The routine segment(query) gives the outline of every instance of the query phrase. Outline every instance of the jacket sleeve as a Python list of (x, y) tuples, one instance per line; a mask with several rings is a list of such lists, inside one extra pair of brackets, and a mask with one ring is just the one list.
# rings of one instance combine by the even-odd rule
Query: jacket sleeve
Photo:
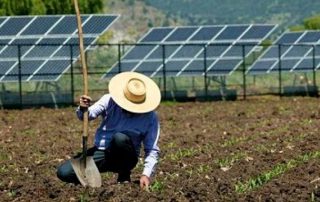
[(144, 160), (144, 167), (143, 172), (142, 174), (147, 176), (150, 177), (154, 174), (156, 166), (157, 162), (158, 164), (159, 154), (160, 150), (157, 144), (158, 144), (158, 140), (160, 135), (160, 126), (158, 118), (155, 112), (153, 115), (152, 122), (149, 127), (148, 133), (146, 135), (143, 142), (144, 146), (145, 157)]
[[(91, 106), (88, 109), (89, 116), (89, 120), (93, 120), (103, 113), (107, 108), (110, 100), (111, 95), (107, 94), (103, 96), (96, 102)], [(83, 113), (80, 109), (80, 107), (78, 107), (76, 111), (77, 117), (81, 120), (83, 120)]]

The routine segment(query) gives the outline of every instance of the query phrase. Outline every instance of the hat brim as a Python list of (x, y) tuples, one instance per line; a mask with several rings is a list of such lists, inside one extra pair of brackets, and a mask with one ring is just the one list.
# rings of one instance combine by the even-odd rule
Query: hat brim
[[(157, 108), (160, 103), (161, 99), (161, 94), (158, 86), (153, 80), (146, 76), (142, 74), (134, 72), (123, 72), (118, 74), (111, 79), (108, 86), (109, 92), (113, 100), (122, 108), (128, 111), (136, 113), (146, 113), (151, 111)], [(128, 82), (131, 78), (136, 78), (141, 80), (144, 82), (146, 89), (146, 96), (144, 102), (140, 103), (135, 103), (130, 101), (126, 98), (124, 94), (124, 90)]]

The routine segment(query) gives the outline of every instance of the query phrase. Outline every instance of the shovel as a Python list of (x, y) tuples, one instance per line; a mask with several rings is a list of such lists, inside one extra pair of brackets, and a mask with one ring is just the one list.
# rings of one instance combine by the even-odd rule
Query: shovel
[[(82, 148), (82, 154), (79, 158), (75, 158), (71, 159), (71, 164), (74, 171), (78, 179), (83, 186), (97, 187), (101, 187), (101, 176), (92, 156), (87, 156), (87, 150), (88, 128), (88, 111), (86, 110), (83, 115), (83, 125)], [(85, 59), (83, 41), (82, 25), (81, 20), (80, 13), (77, 0), (74, 0), (74, 4), (77, 18), (78, 32), (79, 40), (80, 54), (80, 58), (83, 71), (83, 75), (84, 95), (88, 95), (88, 82), (87, 69)]]

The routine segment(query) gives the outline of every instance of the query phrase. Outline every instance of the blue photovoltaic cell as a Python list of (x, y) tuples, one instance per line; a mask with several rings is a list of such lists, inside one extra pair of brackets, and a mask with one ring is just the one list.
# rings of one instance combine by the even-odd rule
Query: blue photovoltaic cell
[(27, 58), (31, 58), (38, 57), (47, 58), (52, 56), (59, 46), (55, 46), (51, 45), (53, 46), (35, 46), (23, 57)]
[(268, 33), (274, 29), (274, 25), (253, 25), (253, 26), (249, 28), (249, 29), (241, 38), (241, 40), (256, 40), (263, 39), (266, 35), (266, 33)]
[(220, 59), (222, 60), (218, 60), (214, 65), (209, 67), (207, 72), (209, 73), (207, 74), (212, 74), (216, 75), (223, 74), (228, 74), (237, 67), (242, 60), (240, 59), (230, 59), (226, 60), (224, 59)]
[(320, 32), (308, 32), (297, 42), (302, 43), (314, 43), (319, 41), (320, 39)]
[[(18, 48), (17, 46), (13, 46), (9, 45), (9, 46), (3, 48), (0, 52), (1, 52), (0, 54), (0, 58), (14, 58), (18, 59)], [(23, 46), (20, 48), (20, 52), (21, 56), (25, 54), (28, 50), (31, 47), (27, 46)]]
[(298, 32), (296, 33), (287, 33), (283, 35), (278, 39), (276, 44), (292, 44), (296, 42), (302, 35), (304, 33)]
[(8, 36), (17, 35), (22, 29), (23, 28), (29, 23), (32, 18), (33, 17), (28, 17), (20, 18), (16, 17), (12, 17), (4, 23), (0, 28), (0, 35), (3, 36)]
[(277, 58), (279, 55), (279, 50), (278, 46), (273, 46), (271, 47), (266, 51), (262, 57), (263, 58)]
[(249, 26), (227, 26), (216, 38), (216, 40), (235, 40), (240, 37), (243, 33), (248, 27)]
[(17, 62), (13, 61), (0, 61), (0, 68), (1, 66), (0, 71), (0, 79), (3, 75), (4, 77), (4, 74)]
[(140, 42), (159, 42), (163, 40), (173, 29), (174, 28), (154, 28), (156, 29), (152, 29)]
[(144, 58), (148, 54), (156, 47), (152, 45), (137, 45), (139, 46), (134, 46), (129, 53), (125, 55), (123, 59), (126, 60), (140, 60)]
[[(169, 76), (174, 76), (181, 71), (181, 69), (189, 62), (185, 60), (180, 61), (182, 60), (169, 60), (165, 65), (166, 75)], [(163, 74), (162, 69), (160, 72), (159, 70), (155, 76), (162, 76)]]
[[(49, 32), (50, 36), (52, 34), (73, 34), (77, 29), (77, 22), (75, 17), (73, 16), (66, 16)], [(82, 16), (81, 18), (82, 24), (84, 24), (86, 19), (89, 17), (87, 16)]]
[(43, 38), (37, 43), (40, 45), (60, 45), (64, 43), (68, 38), (64, 37), (66, 38)]
[(38, 16), (21, 34), (22, 35), (42, 35), (46, 33), (57, 21), (57, 20), (61, 18), (61, 16), (54, 16), (50, 17), (42, 16)]
[(320, 55), (320, 44), (318, 45), (314, 45), (314, 53), (318, 58)]
[[(8, 73), (1, 77), (1, 81), (17, 81), (18, 77), (18, 49), (17, 45), (20, 45), (21, 55), (21, 64), (22, 76), (23, 81), (29, 80), (34, 73), (53, 73), (62, 74), (70, 65), (70, 47), (64, 45), (74, 44), (73, 49), (73, 58), (79, 58), (79, 39), (71, 37), (77, 37), (77, 23), (75, 15), (66, 16), (58, 15), (53, 16), (28, 16), (6, 17), (0, 17), (0, 35), (3, 39), (0, 39), (0, 52), (0, 62), (2, 74)], [(117, 17), (116, 15), (83, 15), (82, 18), (84, 37), (84, 43), (86, 47), (94, 42), (101, 33), (106, 30)], [(36, 75), (32, 80), (42, 79), (47, 80), (58, 79), (61, 75), (48, 76)], [(86, 21), (87, 20), (90, 16), (90, 20)]]
[(165, 51), (165, 55), (167, 58), (171, 56), (173, 53), (177, 51), (180, 46), (178, 45), (168, 45), (164, 47)]
[(203, 27), (189, 40), (192, 41), (209, 41), (220, 32), (223, 27), (224, 26), (218, 26), (214, 27)]
[[(26, 61), (22, 60), (21, 63), (21, 75), (22, 73), (21, 79), (24, 81), (26, 81), (35, 71), (39, 66), (43, 64), (44, 61)], [(17, 64), (9, 73), (9, 74), (6, 75), (2, 81), (10, 81), (14, 80), (15, 81), (19, 80), (19, 69)]]
[(66, 38), (56, 38), (58, 39), (52, 38), (44, 38), (38, 43), (39, 45), (32, 47), (28, 53), (28, 54), (25, 55), (25, 57), (49, 57), (68, 39)]
[(157, 46), (156, 49), (145, 59), (155, 59), (162, 60), (163, 56), (163, 51), (166, 53), (164, 53), (167, 59), (169, 57), (181, 46), (177, 45), (168, 45), (164, 47), (164, 51), (162, 46)]
[[(83, 39), (83, 43), (85, 47), (86, 46), (91, 45), (96, 38), (94, 37), (86, 37)], [(69, 38), (66, 42), (67, 45), (79, 45), (79, 39), (77, 38)]]
[[(204, 60), (202, 60), (196, 59), (198, 60), (194, 60), (187, 65), (184, 70), (184, 71), (181, 72), (181, 75), (202, 75), (200, 74), (204, 73), (204, 67), (205, 63)], [(211, 63), (212, 63), (212, 60), (210, 61), (210, 60), (206, 62)]]
[(237, 45), (233, 46), (230, 46), (230, 47), (226, 53), (225, 52), (224, 57), (238, 57), (242, 59), (243, 57), (243, 51), (245, 52), (244, 54), (246, 55), (252, 51), (253, 47), (251, 46), (246, 46), (244, 47)]
[(283, 47), (282, 45), (280, 50), (278, 46), (273, 46), (268, 49), (262, 57), (263, 59), (274, 58), (278, 58), (279, 56), (279, 51), (281, 51), (281, 56), (285, 54), (288, 50), (289, 52), (290, 46), (288, 46), (284, 45)]
[(316, 70), (317, 64), (313, 64), (313, 59), (303, 59), (303, 61), (302, 59), (296, 67), (295, 65), (294, 71), (312, 71), (314, 67)]
[(279, 66), (279, 62), (278, 60), (276, 64), (271, 71), (279, 71), (280, 68), (282, 72), (283, 71), (289, 71), (301, 60), (299, 59), (282, 59), (281, 62), (281, 66)]
[(139, 63), (138, 61), (130, 62), (127, 61), (127, 62), (116, 63), (117, 64), (112, 67), (114, 68), (109, 69), (107, 72), (107, 73), (109, 76), (113, 76), (119, 73), (120, 72), (127, 71), (131, 71), (133, 67), (134, 67)]
[(141, 63), (136, 67), (135, 72), (143, 73), (144, 74), (148, 76), (149, 76), (155, 71), (156, 71), (159, 66), (162, 65), (162, 61), (145, 61)]
[[(320, 32), (312, 31), (305, 31), (303, 32), (288, 32), (282, 35), (275, 43), (278, 46), (273, 46), (267, 49), (267, 50), (249, 69), (249, 73), (254, 73), (258, 70), (265, 69), (274, 71), (279, 71), (279, 62), (278, 62), (280, 55), (281, 55), (281, 71), (309, 71), (313, 69), (310, 66), (310, 62), (309, 58), (313, 58), (313, 55), (317, 56), (317, 48), (313, 45), (319, 42), (320, 38)], [(276, 64), (268, 62), (270, 59), (276, 61)], [(270, 65), (268, 69), (267, 67), (268, 63)], [(268, 61), (263, 61), (267, 59)], [(281, 50), (281, 54), (279, 52)], [(305, 57), (309, 57), (308, 59)]]
[[(213, 71), (219, 71), (219, 74), (229, 74), (234, 70), (243, 59), (243, 55), (248, 56), (261, 41), (267, 37), (276, 26), (274, 25), (217, 25), (215, 26), (194, 27), (152, 28), (139, 42), (158, 42), (158, 45), (153, 45), (154, 49), (140, 50), (137, 45), (126, 53), (126, 54), (121, 60), (122, 62), (135, 61), (139, 61), (142, 63), (132, 67), (131, 71), (136, 71), (147, 68), (151, 64), (165, 63), (165, 69), (168, 76), (191, 75), (197, 72), (203, 72), (203, 60), (206, 55), (207, 67), (213, 66)], [(162, 64), (157, 68), (150, 68), (155, 71), (150, 76), (162, 76)], [(106, 78), (111, 75), (107, 72), (102, 78)], [(117, 68), (118, 62), (112, 67)], [(164, 46), (165, 51), (162, 50)], [(226, 67), (225, 71), (222, 69)]]
[(178, 61), (171, 60), (166, 63), (165, 67), (169, 75), (173, 74), (174, 75), (175, 75), (186, 65), (188, 61), (185, 60), (181, 61), (180, 60)]
[(15, 39), (11, 44), (11, 45), (4, 46), (0, 46), (0, 58), (14, 58), (18, 59), (18, 46), (15, 45), (21, 45), (20, 48), (20, 53), (22, 57), (28, 50), (29, 50), (31, 46), (30, 44), (34, 44), (34, 42), (38, 39)]
[[(0, 42), (1, 46), (7, 45), (11, 40), (9, 39), (0, 39)], [(1, 48), (0, 47), (0, 49), (1, 49)]]
[(0, 17), (0, 27), (1, 25), (6, 19), (7, 18)]
[(173, 58), (192, 58), (201, 51), (203, 50), (204, 46), (202, 45), (185, 45), (181, 47), (172, 57)]
[[(221, 56), (229, 47), (229, 45), (211, 44), (213, 45), (209, 45), (206, 50), (206, 54), (208, 58), (217, 58)], [(202, 57), (204, 56), (200, 56), (197, 58)]]
[(39, 39), (14, 39), (16, 40), (12, 41), (11, 45), (30, 45), (35, 44), (35, 42)]
[(291, 46), (286, 53), (285, 55), (284, 53), (282, 57), (302, 57), (312, 51), (312, 48), (310, 46), (300, 45), (293, 45), (295, 46)]
[(59, 77), (60, 77), (63, 72), (70, 66), (70, 61), (68, 60), (50, 60), (45, 62), (43, 61), (34, 61), (37, 62), (44, 63), (42, 68), (35, 74), (34, 74), (30, 80), (44, 80), (42, 81), (49, 80), (55, 80)]
[(170, 34), (168, 38), (165, 40), (166, 42), (173, 41), (184, 41), (188, 39), (198, 28), (192, 27), (181, 27), (183, 28), (178, 28), (174, 30), (172, 34)]
[(299, 62), (301, 58), (297, 59), (285, 59), (281, 60), (281, 70), (285, 71), (289, 71)]
[[(83, 33), (86, 34), (99, 34), (105, 31), (110, 25), (117, 17), (118, 16), (111, 16), (107, 17), (98, 15), (99, 16), (92, 16), (83, 26)], [(83, 21), (82, 22), (83, 24)]]
[(261, 60), (259, 61), (258, 61), (253, 65), (251, 70), (250, 71), (250, 72), (255, 74), (259, 73), (257, 74), (265, 73), (272, 67), (277, 63), (277, 60)]
[[(54, 57), (69, 57), (70, 59), (71, 49), (70, 51), (71, 47), (72, 47), (72, 52), (73, 58), (80, 56), (79, 41), (77, 40), (80, 40), (75, 38), (71, 38), (66, 42), (66, 46), (61, 46), (54, 55)], [(83, 38), (84, 48), (88, 47), (95, 39), (95, 38)], [(72, 45), (72, 46), (68, 46), (68, 45)]]
[(163, 56), (163, 52), (166, 51), (162, 49), (165, 49), (161, 46), (155, 46), (155, 50), (154, 48), (152, 52), (147, 58), (148, 59), (152, 59), (152, 60), (156, 59), (158, 60), (162, 60)]

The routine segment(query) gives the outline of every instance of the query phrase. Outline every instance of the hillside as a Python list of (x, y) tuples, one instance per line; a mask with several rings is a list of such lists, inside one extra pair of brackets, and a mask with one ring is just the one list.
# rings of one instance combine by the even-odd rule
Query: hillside
[(109, 40), (109, 42), (135, 42), (139, 40), (143, 34), (145, 34), (150, 28), (160, 26), (171, 26), (185, 24), (177, 17), (169, 17), (162, 11), (154, 7), (147, 5), (142, 1), (128, 0), (104, 0), (104, 13), (120, 14), (120, 18), (116, 21), (110, 30), (114, 30), (112, 33), (112, 41)]
[(192, 25), (215, 24), (227, 24), (250, 23), (278, 23), (281, 30), (285, 30), (291, 26), (302, 24), (304, 19), (317, 14), (320, 14), (320, 1), (290, 0), (291, 1), (275, 0), (196, 0), (172, 0), (168, 1), (150, 0), (143, 0), (148, 5), (157, 8), (170, 17), (179, 17), (186, 21), (187, 24)]

